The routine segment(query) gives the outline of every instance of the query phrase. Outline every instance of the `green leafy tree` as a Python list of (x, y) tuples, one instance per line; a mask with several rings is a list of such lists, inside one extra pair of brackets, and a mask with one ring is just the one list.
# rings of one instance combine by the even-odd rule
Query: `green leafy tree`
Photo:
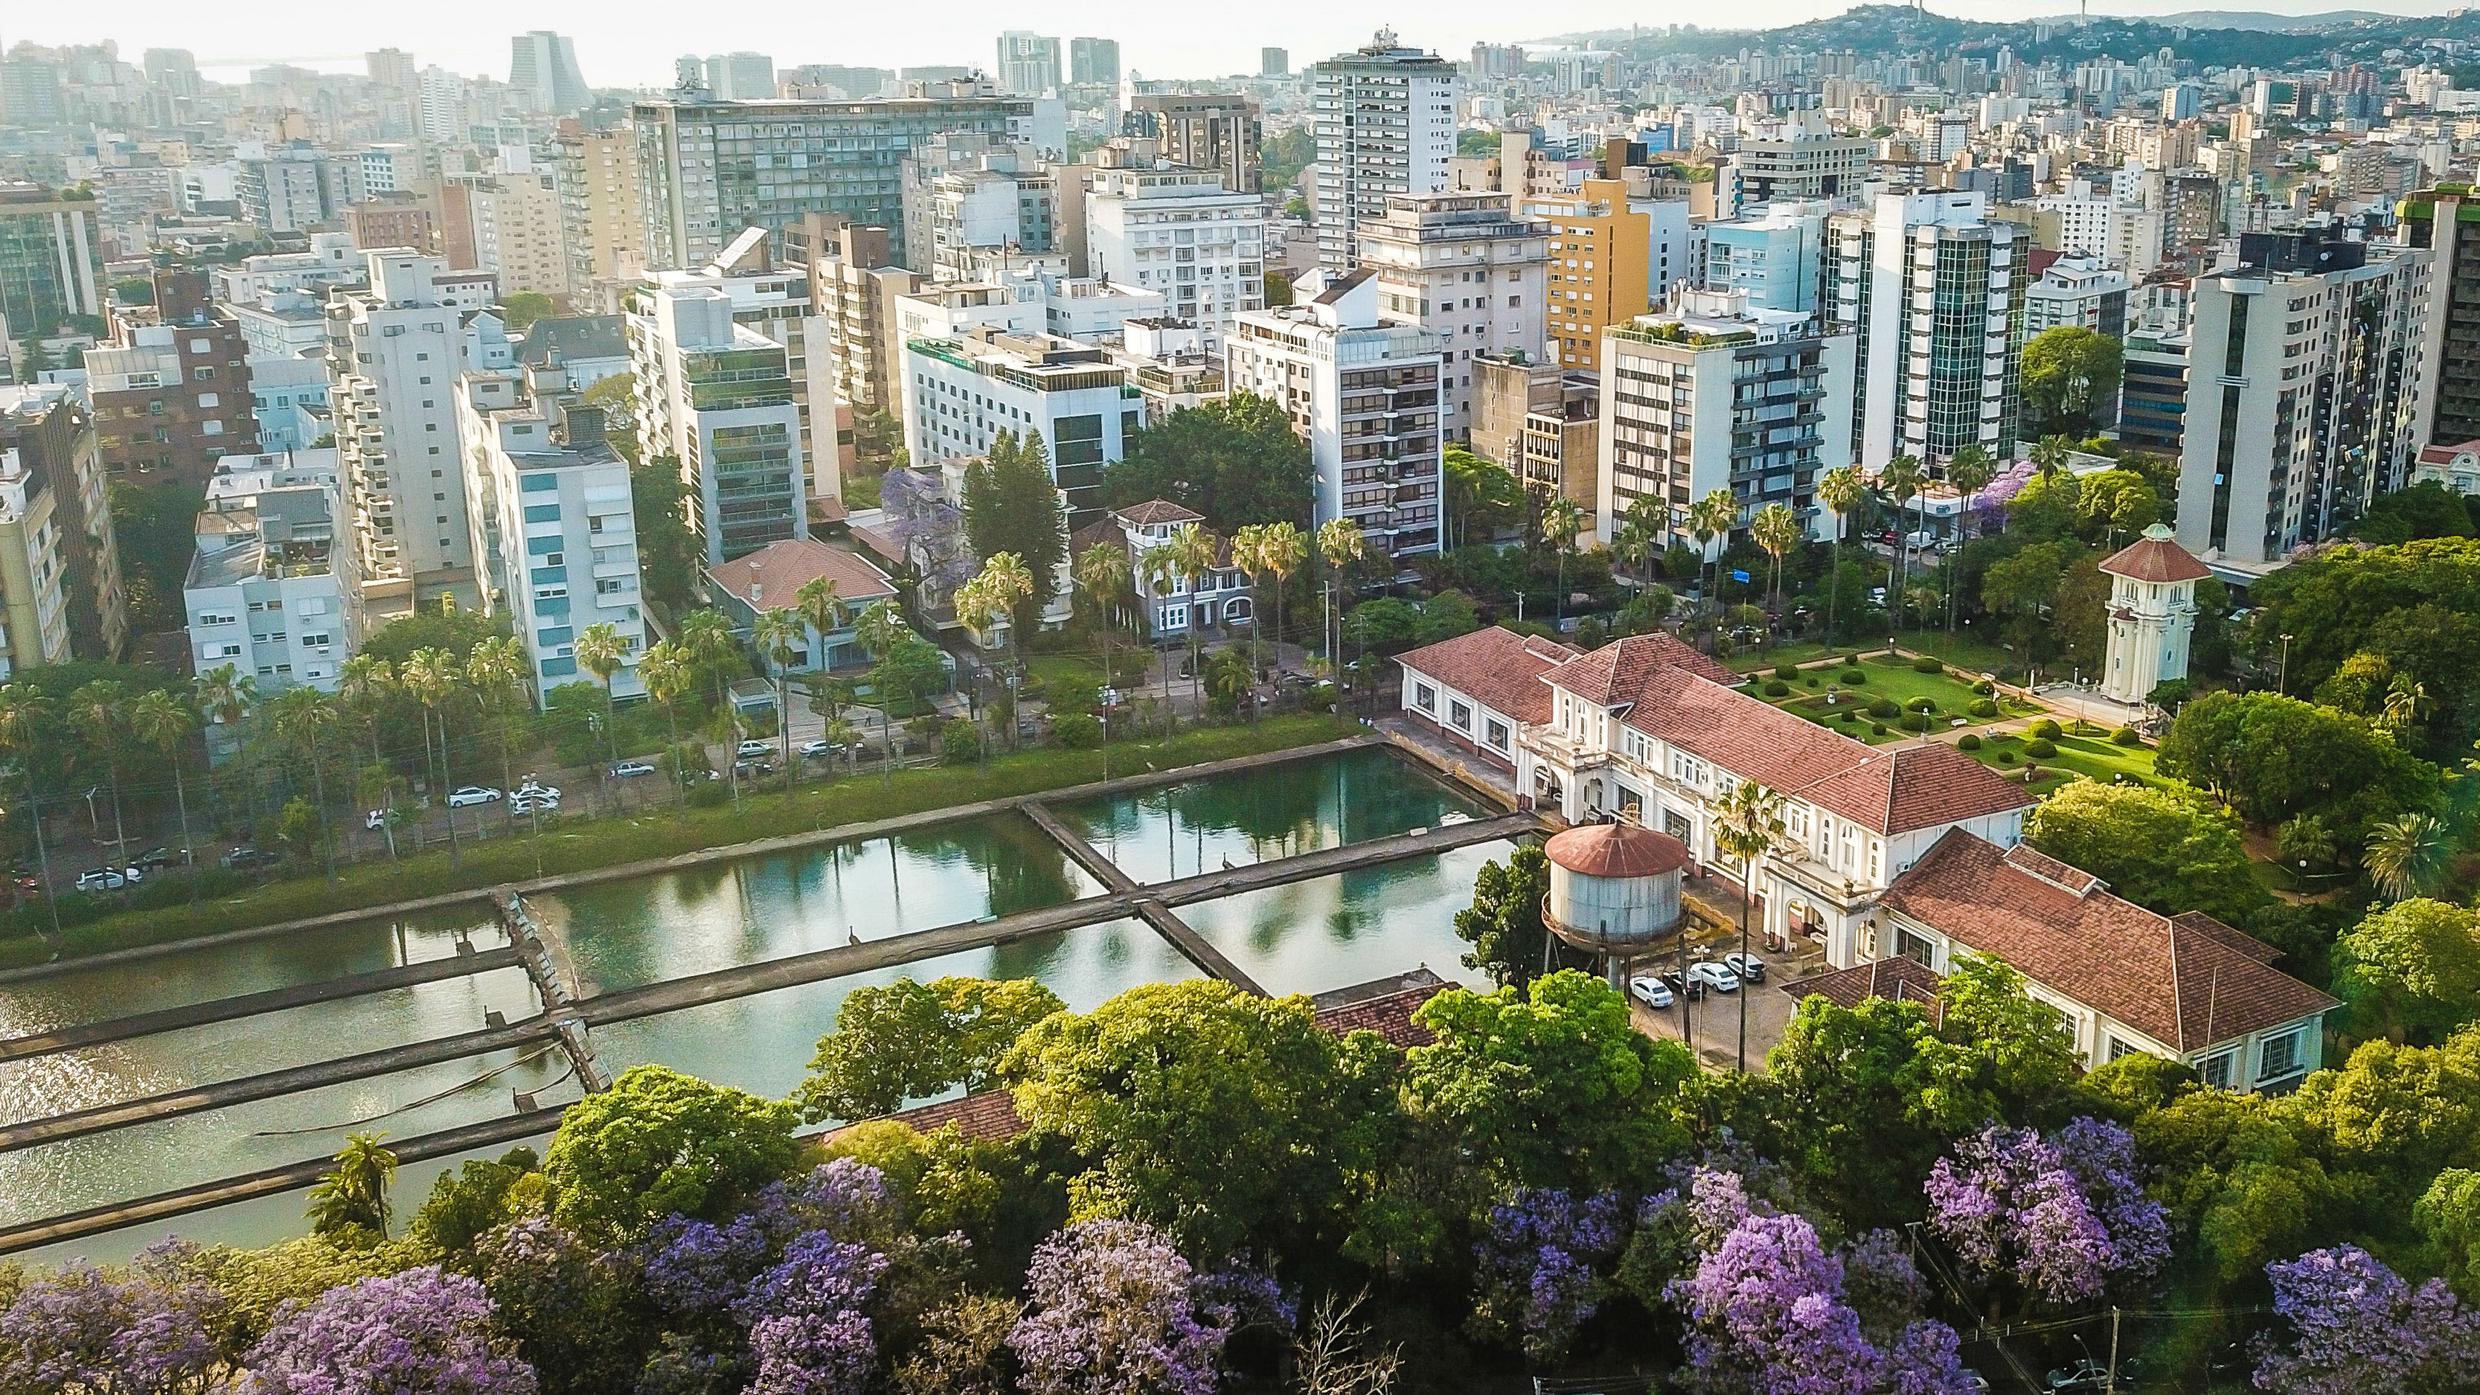
[(2117, 338), (2076, 326), (2059, 326), (2044, 331), (2027, 341), (2021, 353), (2020, 378), (2026, 430), (2039, 435), (2062, 434), (2079, 439), (2093, 434), (2103, 411), (2116, 398), (2123, 375), (2123, 348)]
[(310, 1189), (308, 1213), (313, 1233), (347, 1244), (375, 1242), (386, 1239), (394, 1211), (388, 1194), (397, 1172), (397, 1159), (376, 1134), (352, 1133), (334, 1158), (334, 1168)]
[(1179, 410), (1143, 429), (1125, 445), (1122, 460), (1105, 467), (1104, 486), (1109, 503), (1122, 506), (1159, 498), (1179, 503), (1203, 515), (1209, 527), (1226, 534), (1244, 524), (1288, 521), (1305, 526), (1311, 517), (1313, 473), (1306, 444), (1295, 435), (1288, 414), (1272, 400), (1237, 391), (1219, 402)]
[[(2421, 729), (2431, 757), (2462, 750), (2480, 730), (2480, 537), (2440, 537), (2387, 546), (2319, 549), (2250, 588), (2250, 600), (2260, 608), (2253, 632), (2269, 647), (2283, 633), (2295, 636), (2288, 653), (2288, 691), (2315, 692), (2357, 654), (2383, 659), (2390, 673), (2415, 682), (2433, 704)], [(2381, 709), (2372, 705), (2353, 709), (2373, 718)]]
[(706, 1083), (662, 1066), (636, 1066), (623, 1073), (608, 1091), (589, 1095), (567, 1109), (546, 1153), (544, 1173), (556, 1192), (555, 1218), (582, 1236), (599, 1242), (637, 1236), (650, 1221), (671, 1214), (718, 1220), (760, 1188), (791, 1173), (800, 1156), (792, 1134), (799, 1118), (797, 1106)]
[(2396, 902), (2372, 913), (2338, 938), (2334, 949), (2335, 991), (2350, 1004), (2353, 1024), (2362, 1034), (2433, 1042), (2480, 1015), (2480, 913), (2434, 899), (2416, 898)]
[(440, 1174), (430, 1193), (408, 1223), (407, 1236), (418, 1252), (441, 1256), (460, 1269), (459, 1258), (469, 1256), (479, 1237), (515, 1218), (529, 1190), (539, 1194), (542, 1188), (525, 1186), (529, 1179), (540, 1182), (540, 1159), (533, 1149), (520, 1145), (496, 1159), (471, 1158), (453, 1171)]
[(692, 491), (676, 457), (661, 454), (630, 468), (633, 520), (642, 577), (648, 598), (669, 613), (683, 612), (694, 603), (697, 578), (705, 557), (704, 547), (689, 523), (687, 503)]
[(2162, 741), (2156, 764), (2161, 771), (2218, 794), (2250, 822), (2270, 825), (2307, 812), (2323, 816), (2346, 847), (2362, 842), (2371, 823), (2406, 812), (2426, 810), (2436, 799), (2440, 780), (2434, 767), (2406, 754), (2367, 720), (2277, 693), (2210, 692), (2187, 703), (2174, 718)]
[(2463, 1028), (2435, 1047), (2403, 1045), (2381, 1039), (2359, 1045), (2341, 1066), (2312, 1073), (2291, 1098), (2293, 1116), (2337, 1165), (2362, 1175), (2372, 1201), (2390, 1197), (2406, 1206), (2427, 1179), (2446, 1167), (2480, 1168), (2480, 1026)]
[(2441, 819), (2424, 812), (2413, 812), (2370, 825), (2362, 859), (2371, 880), (2384, 895), (2396, 899), (2418, 895), (2441, 879), (2452, 855), (2448, 832)]
[(1037, 1138), (1052, 1137), (1072, 1152), (1068, 1190), (1075, 1218), (1122, 1216), (1163, 1227), (1199, 1254), (1230, 1254), (1245, 1244), (1280, 1251), (1318, 1233), (1338, 1203), (1346, 1176), (1362, 1162), (1348, 1155), (1357, 1118), (1380, 1107), (1354, 1071), (1369, 1048), (1326, 1033), (1303, 997), (1267, 1001), (1220, 981), (1202, 980), (1131, 988), (1090, 1013), (1053, 1013), (1026, 1033), (1000, 1063), (1019, 1113)]
[(631, 467), (634, 480), (634, 467), (640, 462), (641, 450), (634, 410), (635, 378), (633, 373), (622, 373), (603, 379), (588, 387), (581, 395), (581, 400), (587, 405), (599, 408), (605, 413), (605, 440)]
[(1031, 593), (1009, 606), (1020, 632), (1030, 633), (1032, 620), (1055, 593), (1056, 573), (1066, 554), (1065, 514), (1039, 433), (1030, 434), (1021, 444), (1004, 430), (985, 457), (967, 467), (962, 491), (966, 531), (976, 558), (986, 563), (1005, 553), (1018, 557), (1029, 571)]
[(540, 320), (555, 313), (558, 307), (550, 296), (538, 292), (520, 291), (502, 297), (498, 311), (511, 332), (521, 332)]
[(1522, 488), (1514, 474), (1499, 464), (1486, 460), (1461, 445), (1448, 446), (1442, 461), (1445, 492), (1446, 547), (1469, 546), (1477, 532), (1484, 542), (1518, 521), (1524, 505)]
[(2115, 894), (2167, 916), (2199, 910), (2233, 923), (2243, 923), (2269, 898), (2250, 870), (2244, 845), (2232, 823), (2189, 797), (2164, 789), (2076, 781), (2062, 787), (2031, 813), (2027, 836), (2035, 848), (2105, 880)]
[(1634, 1028), (1625, 999), (1609, 985), (1581, 971), (1564, 970), (1486, 994), (1451, 988), (1422, 1005), (1414, 1019), (1436, 1038), (1408, 1053), (1403, 1085), (1405, 1108), (1415, 1119), (1435, 1127), (1506, 1187), (1564, 1187), (1593, 1191), (1638, 1176), (1687, 1145), (1687, 1135), (1678, 1120), (1684, 1094), (1699, 1077), (1694, 1057), (1679, 1043), (1653, 1040)]
[(865, 1119), (894, 1112), (910, 1100), (931, 1098), (959, 1086), (972, 1093), (995, 1085), (997, 1062), (1029, 1028), (1063, 1007), (1058, 997), (1037, 981), (944, 977), (924, 983), (906, 977), (884, 986), (867, 986), (854, 990), (839, 1008), (835, 1030), (822, 1038), (797, 1096), (807, 1121)]
[(2480, 529), (2466, 500), (2447, 491), (2442, 484), (2432, 480), (2380, 494), (2349, 526), (2352, 538), (2371, 545), (2393, 545), (2426, 538), (2474, 536)]
[(2438, 1173), (2413, 1208), (2413, 1219), (2448, 1283), (2468, 1303), (2480, 1302), (2480, 1171), (2464, 1168), (2450, 1168)]

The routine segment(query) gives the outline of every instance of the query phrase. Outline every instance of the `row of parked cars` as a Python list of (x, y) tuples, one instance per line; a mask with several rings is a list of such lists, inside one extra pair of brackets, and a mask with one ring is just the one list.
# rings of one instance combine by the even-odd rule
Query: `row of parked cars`
[[(512, 798), (496, 787), (469, 785), (450, 791), (445, 801), (450, 810), (508, 801), (510, 816), (517, 817), (556, 813), (560, 809), (561, 793), (559, 788), (543, 784), (530, 775), (519, 785)], [(376, 831), (386, 827), (392, 812), (401, 816), (405, 810), (374, 809), (366, 812), (365, 828)]]
[(1766, 976), (1766, 964), (1755, 956), (1732, 951), (1717, 958), (1690, 963), (1684, 974), (1674, 970), (1632, 978), (1628, 987), (1631, 996), (1651, 1009), (1668, 1009), (1682, 995), (1692, 1001), (1701, 1001), (1710, 993), (1736, 993), (1746, 984), (1762, 983)]

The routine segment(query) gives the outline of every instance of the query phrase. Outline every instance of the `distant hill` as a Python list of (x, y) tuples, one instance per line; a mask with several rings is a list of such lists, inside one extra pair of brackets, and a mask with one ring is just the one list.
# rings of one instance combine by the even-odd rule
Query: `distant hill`
[(2402, 18), (2385, 12), (2358, 10), (2327, 11), (2307, 14), (2283, 14), (2249, 11), (2197, 10), (2141, 17), (2163, 26), (2254, 31), (2277, 33), (2301, 33), (2367, 22), (2380, 22)]

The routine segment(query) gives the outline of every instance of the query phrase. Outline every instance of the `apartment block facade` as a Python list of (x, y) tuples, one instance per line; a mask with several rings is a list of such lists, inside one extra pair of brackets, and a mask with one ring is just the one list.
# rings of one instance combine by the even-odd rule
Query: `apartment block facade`
[(1222, 173), (1180, 168), (1105, 168), (1096, 170), (1084, 198), (1087, 265), (1095, 277), (1160, 293), (1168, 313), (1195, 323), (1217, 342), (1238, 313), (1265, 308), (1266, 215), (1261, 197), (1231, 188)]
[(252, 455), (259, 449), (247, 347), (238, 324), (208, 298), (205, 274), (191, 269), (158, 268), (154, 273), (155, 323), (124, 324), (119, 342), (87, 351), (85, 362), (103, 469), (112, 482), (202, 484), (223, 455)]
[(1823, 314), (1828, 329), (1856, 334), (1858, 386), (1851, 419), (1855, 462), (1873, 472), (1901, 454), (1936, 466), (1969, 444), (2004, 459), (2017, 443), (2022, 322), (2028, 282), (2028, 236), (2020, 226), (1988, 219), (1984, 193), (1882, 194), (1870, 210), (1835, 215), (1827, 227)]
[(1356, 236), (1361, 222), (1383, 215), (1389, 196), (1438, 192), (1448, 187), (1448, 163), (1456, 148), (1461, 84), (1455, 65), (1432, 53), (1400, 45), (1391, 31), (1380, 30), (1370, 45), (1316, 64), (1313, 75), (1312, 115), (1317, 157), (1314, 204), (1320, 266), (1337, 273), (1357, 266)]
[(628, 331), (639, 441), (647, 457), (667, 455), (679, 461), (684, 483), (690, 485), (689, 518), (710, 567), (783, 539), (807, 536), (807, 476), (802, 417), (785, 348), (736, 319), (733, 297), (713, 286), (643, 287), (630, 296)]

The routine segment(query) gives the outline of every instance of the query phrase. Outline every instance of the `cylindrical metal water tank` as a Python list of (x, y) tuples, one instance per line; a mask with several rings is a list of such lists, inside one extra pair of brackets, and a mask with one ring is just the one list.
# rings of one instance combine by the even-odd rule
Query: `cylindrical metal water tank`
[(1692, 855), (1681, 841), (1645, 827), (1614, 823), (1572, 827), (1551, 837), (1543, 848), (1550, 868), (1545, 915), (1550, 929), (1568, 944), (1594, 952), (1621, 956), (1675, 933), (1682, 920), (1681, 881)]

